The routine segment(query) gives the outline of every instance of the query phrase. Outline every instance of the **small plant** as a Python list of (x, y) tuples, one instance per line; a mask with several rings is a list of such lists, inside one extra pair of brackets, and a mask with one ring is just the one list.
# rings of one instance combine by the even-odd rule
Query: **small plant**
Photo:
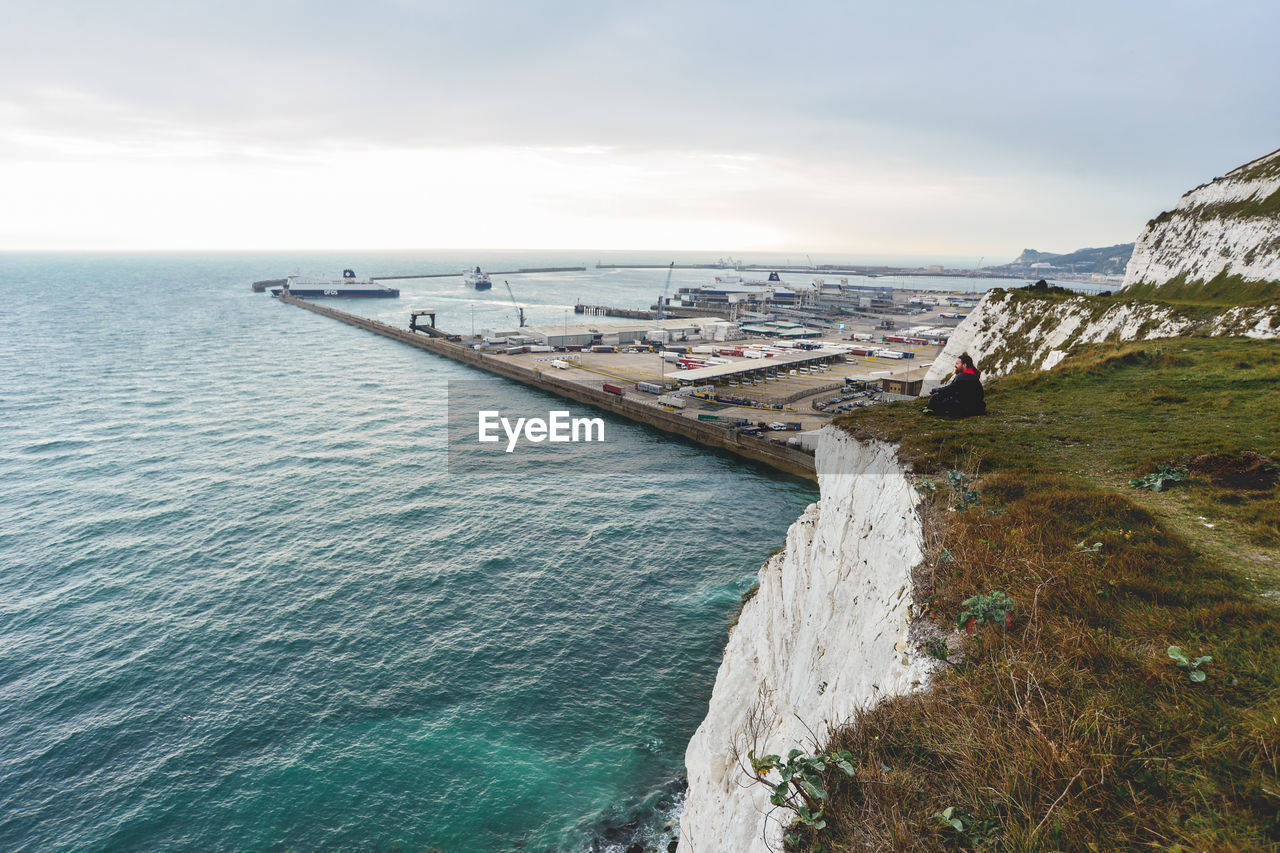
[(1076, 544), (1076, 552), (1088, 553), (1096, 555), (1100, 553), (1103, 547), (1103, 543), (1099, 541), (1090, 546), (1083, 540)]
[(952, 469), (946, 472), (946, 476), (955, 500), (954, 508), (961, 511), (977, 505), (980, 500), (980, 493), (975, 489), (971, 488), (967, 475), (959, 470)]
[(944, 662), (948, 662), (949, 650), (944, 639), (940, 637), (933, 637), (926, 641), (925, 646), (925, 650), (930, 656), (935, 658)]
[(939, 564), (954, 564), (956, 561), (947, 548), (943, 547), (941, 550), (939, 556)]
[(1168, 656), (1173, 659), (1178, 667), (1187, 670), (1190, 681), (1198, 683), (1206, 679), (1206, 673), (1200, 669), (1200, 665), (1212, 662), (1212, 656), (1201, 656), (1192, 660), (1180, 647), (1170, 646), (1167, 651)]
[[(816, 831), (825, 828), (824, 810), (828, 794), (823, 785), (822, 775), (830, 767), (834, 767), (852, 778), (855, 774), (851, 753), (844, 750), (806, 755), (800, 749), (791, 749), (785, 761), (778, 755), (767, 755), (757, 759), (753, 751), (747, 754), (756, 779), (773, 788), (769, 801), (774, 805), (791, 809), (796, 815), (795, 821)], [(773, 771), (779, 772), (780, 781), (775, 784), (768, 780), (768, 774)]]
[(1013, 616), (1015, 609), (1015, 602), (1002, 591), (996, 590), (988, 594), (974, 596), (962, 602), (962, 609), (957, 618), (957, 628), (963, 628), (968, 634), (972, 635), (976, 627), (980, 627), (988, 622), (1000, 624), (1007, 628), (1012, 628), (1014, 623)]
[(1188, 478), (1188, 470), (1186, 466), (1173, 466), (1167, 463), (1161, 463), (1154, 472), (1141, 477), (1130, 479), (1129, 485), (1135, 488), (1149, 490), (1155, 492), (1161, 492), (1167, 484), (1185, 482)]
[(974, 847), (980, 843), (992, 840), (1002, 830), (998, 818), (978, 819), (963, 809), (955, 807), (949, 807), (933, 814), (933, 818), (944, 824), (944, 833), (950, 836), (949, 840), (962, 847)]

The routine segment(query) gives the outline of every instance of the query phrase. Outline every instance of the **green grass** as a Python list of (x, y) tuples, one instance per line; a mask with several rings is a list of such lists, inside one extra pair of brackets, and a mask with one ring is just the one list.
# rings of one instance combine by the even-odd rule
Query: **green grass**
[[(856, 435), (898, 441), (902, 459), (937, 484), (923, 510), (937, 536), (915, 594), (941, 629), (951, 633), (963, 600), (998, 588), (1018, 604), (1013, 628), (987, 625), (970, 636), (952, 634), (951, 665), (928, 692), (883, 702), (834, 735), (827, 747), (850, 750), (859, 758), (856, 778), (831, 777), (826, 830), (803, 833), (798, 849), (847, 850), (969, 848), (1001, 850), (1280, 850), (1280, 603), (1280, 488), (1269, 465), (1280, 458), (1280, 343), (1235, 339), (1179, 339), (1085, 349), (1051, 372), (1008, 378), (988, 386), (988, 417), (946, 421), (922, 414), (923, 401), (866, 409), (838, 422)], [(1127, 485), (1163, 462), (1188, 463), (1190, 480), (1159, 494)], [(1169, 645), (1212, 658), (1205, 681), (1196, 684), (1166, 654)], [(969, 472), (979, 503), (957, 512), (945, 472), (958, 468)], [(963, 833), (932, 816), (949, 807), (966, 819)]]
[[(1238, 275), (1228, 275), (1225, 270), (1209, 280), (1187, 280), (1185, 274), (1177, 276), (1162, 284), (1141, 283), (1132, 285), (1120, 292), (1124, 298), (1164, 302), (1180, 305), (1201, 305), (1222, 307), (1241, 305), (1256, 305), (1274, 302), (1280, 297), (1280, 281), (1249, 281)], [(1280, 244), (1274, 248), (1280, 251)]]

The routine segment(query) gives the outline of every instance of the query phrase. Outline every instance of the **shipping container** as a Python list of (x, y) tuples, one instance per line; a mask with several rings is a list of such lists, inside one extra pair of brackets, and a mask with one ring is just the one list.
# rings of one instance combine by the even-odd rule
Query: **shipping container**
[(757, 349), (746, 349), (741, 351), (741, 355), (753, 359), (761, 359), (766, 357), (766, 353)]
[(744, 351), (740, 348), (720, 348), (715, 352), (719, 355), (726, 356), (735, 356), (740, 357), (744, 355)]
[(545, 353), (554, 351), (553, 347), (545, 345), (531, 345), (526, 348), (526, 351), (533, 353)]
[(624, 390), (620, 387), (616, 385), (606, 383), (601, 386), (603, 391), (621, 396), (624, 396)]
[(527, 347), (521, 346), (516, 346), (514, 347), (509, 347), (504, 350), (505, 354), (511, 355), (523, 353), (527, 351)]
[(698, 414), (698, 420), (711, 421), (719, 421), (719, 415), (704, 414)]
[(654, 394), (661, 394), (664, 389), (662, 385), (656, 383), (644, 382), (637, 382), (635, 385), (636, 390)]

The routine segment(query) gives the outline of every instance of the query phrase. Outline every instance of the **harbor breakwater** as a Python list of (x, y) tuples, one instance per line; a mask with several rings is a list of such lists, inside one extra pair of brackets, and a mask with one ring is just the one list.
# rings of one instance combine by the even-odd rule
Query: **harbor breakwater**
[(812, 480), (816, 478), (813, 456), (802, 451), (737, 434), (735, 429), (712, 422), (696, 421), (648, 404), (563, 379), (543, 371), (527, 369), (496, 356), (479, 352), (461, 344), (328, 307), (296, 297), (281, 296), (280, 301), (455, 360), (544, 391), (604, 410), (663, 431), (767, 465), (779, 471)]

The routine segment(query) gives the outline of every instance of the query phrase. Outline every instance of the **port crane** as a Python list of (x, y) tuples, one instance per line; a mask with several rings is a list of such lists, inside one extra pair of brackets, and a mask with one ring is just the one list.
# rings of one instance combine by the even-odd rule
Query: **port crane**
[(515, 298), (511, 287), (508, 281), (504, 280), (504, 284), (509, 294), (517, 313), (518, 325), (519, 329), (525, 327), (525, 314), (524, 309), (519, 306)]
[(665, 304), (669, 287), (674, 269), (674, 260), (669, 266), (662, 294), (659, 300), (656, 319), (661, 320), (664, 318)]

